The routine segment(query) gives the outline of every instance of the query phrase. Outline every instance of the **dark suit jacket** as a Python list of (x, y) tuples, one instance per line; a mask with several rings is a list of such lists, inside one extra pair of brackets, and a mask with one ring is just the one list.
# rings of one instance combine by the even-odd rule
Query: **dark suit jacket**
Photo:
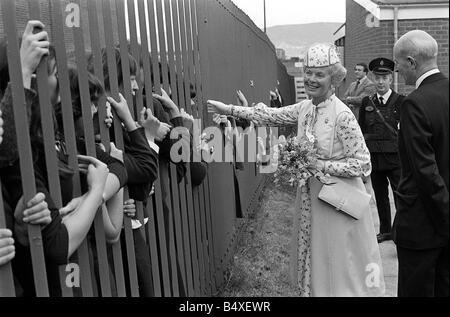
[(144, 201), (148, 198), (152, 186), (158, 175), (158, 155), (149, 145), (145, 135), (144, 128), (141, 127), (131, 132), (127, 132), (123, 133), (125, 146), (124, 163), (128, 176), (128, 181), (129, 197), (135, 200)]
[(406, 97), (401, 107), (399, 142), (399, 152), (402, 169), (401, 177), (398, 188), (398, 208), (394, 223), (394, 240), (398, 246), (413, 249), (427, 249), (445, 246), (449, 241), (449, 194), (448, 190), (449, 182), (449, 81), (441, 72), (426, 78), (422, 83), (419, 88)]

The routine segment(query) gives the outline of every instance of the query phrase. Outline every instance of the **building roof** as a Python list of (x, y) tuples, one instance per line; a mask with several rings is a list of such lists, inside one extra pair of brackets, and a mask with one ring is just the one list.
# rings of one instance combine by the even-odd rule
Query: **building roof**
[(405, 5), (424, 4), (442, 4), (449, 3), (449, 0), (376, 0), (372, 2), (374, 2), (379, 5)]
[(449, 8), (449, 0), (353, 0), (358, 4), (374, 16), (380, 21), (387, 20), (394, 20), (394, 11), (392, 8), (398, 7), (398, 20), (417, 19), (435, 19), (439, 18), (448, 19), (449, 15), (448, 6)]
[(340, 31), (344, 26), (345, 28), (346, 23), (344, 23), (340, 26), (339, 27), (333, 34), (334, 35)]

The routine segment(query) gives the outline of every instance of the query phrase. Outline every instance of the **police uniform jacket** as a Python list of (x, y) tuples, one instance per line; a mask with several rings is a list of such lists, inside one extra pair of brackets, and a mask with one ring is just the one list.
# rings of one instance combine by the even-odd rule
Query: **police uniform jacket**
[(388, 100), (382, 105), (379, 101), (377, 94), (363, 98), (359, 116), (359, 123), (368, 148), (371, 154), (372, 166), (373, 170), (386, 170), (400, 167), (399, 166), (397, 135), (393, 133), (392, 129), (398, 132), (400, 116), (400, 107), (404, 97), (393, 90)]

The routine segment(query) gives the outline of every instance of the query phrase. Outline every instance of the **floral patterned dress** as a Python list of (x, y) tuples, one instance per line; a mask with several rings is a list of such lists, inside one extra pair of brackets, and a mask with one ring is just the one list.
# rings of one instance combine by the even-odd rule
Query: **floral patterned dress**
[[(291, 276), (299, 288), (301, 296), (351, 296), (378, 295), (380, 292), (367, 292), (360, 284), (364, 284), (361, 278), (356, 279), (346, 277), (352, 273), (346, 272), (349, 260), (366, 249), (371, 251), (369, 255), (362, 254), (361, 258), (372, 261), (381, 266), (381, 262), (370, 212), (365, 220), (356, 225), (344, 223), (345, 228), (335, 234), (340, 236), (345, 240), (349, 232), (363, 232), (363, 236), (351, 236), (368, 242), (360, 245), (350, 245), (345, 260), (338, 255), (335, 259), (329, 259), (330, 255), (325, 254), (325, 249), (346, 247), (353, 242), (336, 239), (343, 245), (333, 245), (333, 236), (328, 242), (320, 238), (324, 231), (335, 229), (333, 223), (324, 222), (318, 210), (313, 209), (316, 204), (318, 191), (311, 193), (311, 181), (307, 184), (297, 189), (296, 206), (294, 218), (293, 251), (291, 255)], [(369, 176), (371, 171), (370, 155), (356, 119), (352, 112), (333, 94), (329, 99), (315, 106), (310, 100), (281, 108), (270, 108), (261, 103), (252, 108), (233, 106), (233, 116), (253, 121), (256, 125), (281, 126), (298, 124), (298, 136), (305, 135), (316, 142), (318, 158), (324, 162), (324, 172), (333, 176), (350, 178), (354, 177)], [(324, 267), (322, 262), (326, 262), (342, 268), (337, 270)], [(322, 245), (317, 245), (313, 248), (312, 239), (315, 235)], [(316, 219), (317, 227), (314, 232), (314, 225), (313, 216), (316, 212), (321, 218)], [(384, 293), (384, 281), (382, 281), (380, 291)], [(312, 273), (316, 266), (321, 268)], [(311, 263), (313, 258), (317, 259), (315, 263)], [(338, 219), (336, 223), (343, 222)], [(333, 213), (338, 214), (334, 209)]]

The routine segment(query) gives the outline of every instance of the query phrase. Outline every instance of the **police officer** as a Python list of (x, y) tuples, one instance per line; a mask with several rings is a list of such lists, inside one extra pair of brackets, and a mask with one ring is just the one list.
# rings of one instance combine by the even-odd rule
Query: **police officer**
[(363, 98), (359, 114), (359, 122), (366, 141), (367, 146), (371, 154), (372, 169), (371, 178), (372, 186), (374, 191), (380, 222), (380, 233), (376, 236), (379, 243), (387, 240), (391, 240), (391, 213), (388, 192), (389, 182), (395, 194), (400, 177), (400, 164), (398, 155), (397, 136), (399, 126), (400, 114), (400, 106), (404, 98), (391, 89), (391, 85), (393, 80), (394, 62), (386, 58), (376, 58), (369, 63), (369, 70), (373, 73), (374, 81), (377, 91), (374, 95)]

